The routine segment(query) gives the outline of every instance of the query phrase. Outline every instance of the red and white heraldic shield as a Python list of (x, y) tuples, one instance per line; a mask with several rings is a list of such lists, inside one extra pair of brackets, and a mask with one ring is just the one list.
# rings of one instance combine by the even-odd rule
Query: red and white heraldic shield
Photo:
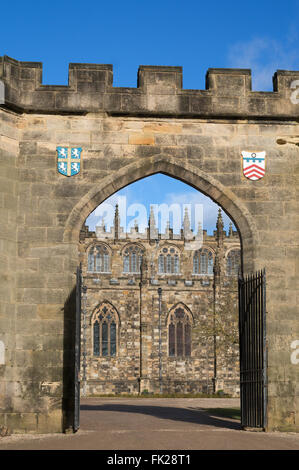
[(254, 152), (242, 151), (243, 163), (243, 173), (245, 177), (253, 181), (261, 179), (265, 174), (265, 160), (266, 152), (264, 151), (258, 152)]

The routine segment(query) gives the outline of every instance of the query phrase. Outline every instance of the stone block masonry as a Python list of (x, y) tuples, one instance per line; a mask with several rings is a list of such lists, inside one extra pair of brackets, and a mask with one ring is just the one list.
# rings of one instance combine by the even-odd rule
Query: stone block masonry
[[(298, 147), (298, 127), (299, 105), (296, 101), (296, 89), (292, 88), (299, 77), (299, 71), (276, 71), (273, 92), (252, 92), (250, 71), (235, 69), (209, 69), (204, 90), (186, 90), (182, 88), (182, 68), (141, 66), (138, 73), (138, 86), (134, 88), (113, 87), (111, 65), (85, 64), (70, 64), (68, 86), (42, 85), (42, 67), (40, 63), (22, 62), (3, 56), (0, 60), (0, 78), (5, 86), (5, 103), (0, 106), (0, 209), (1, 213), (0, 246), (0, 338), (5, 348), (5, 363), (0, 365), (0, 423), (15, 432), (61, 432), (72, 419), (71, 396), (73, 392), (72, 378), (66, 372), (71, 369), (73, 345), (70, 328), (73, 324), (75, 272), (79, 259), (79, 235), (86, 218), (101, 202), (121, 188), (141, 178), (160, 172), (181, 180), (209, 196), (231, 216), (240, 233), (243, 274), (266, 268), (267, 278), (268, 406), (268, 430), (299, 431), (298, 364), (291, 363), (292, 343), (299, 338), (298, 306), (299, 252), (298, 188), (299, 176)], [(79, 174), (69, 178), (58, 173), (56, 165), (56, 146), (82, 146), (83, 164)], [(266, 151), (266, 174), (260, 181), (251, 181), (243, 176), (241, 153), (245, 151)]]
[(140, 66), (138, 72), (138, 88), (113, 87), (113, 65), (73, 63), (69, 65), (69, 77), (67, 86), (42, 85), (42, 63), (17, 61), (7, 56), (1, 57), (0, 78), (5, 83), (5, 99), (7, 105), (28, 112), (83, 114), (87, 112), (103, 112), (120, 115), (163, 115), (188, 117), (259, 118), (282, 119), (290, 117), (296, 118), (297, 107), (291, 98), (294, 94), (293, 82), (299, 79), (299, 72), (278, 70), (273, 77), (273, 92), (255, 92), (251, 90), (251, 71), (247, 69), (209, 69), (206, 75), (206, 90), (190, 90), (182, 88), (182, 67), (148, 66)]
[[(85, 396), (130, 393), (138, 394), (147, 391), (151, 393), (211, 393), (219, 391), (234, 396), (239, 396), (239, 367), (237, 277), (240, 260), (240, 246), (238, 234), (230, 228), (229, 234), (224, 233), (221, 212), (218, 216), (217, 228), (212, 235), (203, 234), (203, 243), (199, 251), (186, 249), (191, 234), (193, 241), (198, 235), (189, 232), (190, 221), (186, 213), (181, 234), (174, 234), (168, 230), (164, 233), (159, 233), (153, 212), (151, 212), (148, 229), (140, 233), (137, 225), (128, 233), (120, 226), (118, 208), (115, 212), (114, 225), (109, 231), (102, 225), (96, 227), (96, 232), (91, 232), (86, 225), (80, 235), (80, 262), (82, 266), (83, 282), (87, 289), (84, 300), (85, 304), (82, 311), (81, 358), (81, 389)], [(101, 322), (98, 312), (103, 312), (108, 306), (113, 312), (116, 325), (115, 348), (108, 348), (113, 340), (107, 329), (105, 340), (94, 336)], [(183, 312), (188, 316), (190, 328), (190, 350), (186, 349), (186, 331), (180, 334), (178, 328), (174, 336), (175, 351), (172, 351), (171, 329), (175, 322), (172, 317)], [(141, 249), (144, 265), (139, 266), (140, 258), (131, 266), (130, 253), (137, 254)], [(162, 299), (161, 322), (159, 316), (158, 288), (162, 289)], [(164, 256), (165, 252), (170, 259), (166, 267)], [(159, 341), (161, 335), (161, 361), (159, 355)], [(213, 268), (219, 264), (217, 276)], [(217, 339), (216, 349), (213, 342), (214, 335)], [(181, 352), (177, 344), (182, 341)], [(103, 332), (104, 319), (99, 333)], [(150, 234), (155, 235), (156, 239), (152, 240)], [(214, 318), (218, 325), (213, 325)]]

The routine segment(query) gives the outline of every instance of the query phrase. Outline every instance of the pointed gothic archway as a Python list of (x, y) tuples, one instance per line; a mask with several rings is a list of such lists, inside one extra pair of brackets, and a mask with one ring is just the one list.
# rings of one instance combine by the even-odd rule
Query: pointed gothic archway
[(70, 214), (65, 227), (64, 236), (64, 243), (68, 244), (76, 250), (80, 231), (87, 217), (92, 211), (109, 197), (126, 186), (146, 177), (159, 173), (178, 179), (206, 195), (223, 208), (235, 224), (239, 231), (242, 251), (242, 271), (246, 273), (251, 272), (255, 269), (254, 262), (255, 233), (254, 226), (254, 222), (248, 211), (231, 190), (225, 187), (214, 178), (206, 174), (199, 169), (185, 162), (182, 164), (167, 156), (160, 155), (159, 157), (151, 157), (146, 160), (128, 165), (117, 171), (112, 175), (103, 179), (99, 184), (97, 184), (88, 191), (75, 206)]
[(209, 197), (223, 209), (233, 221), (240, 234), (242, 251), (242, 271), (249, 273), (255, 271), (255, 224), (253, 219), (248, 210), (232, 191), (224, 186), (218, 181), (198, 168), (186, 162), (181, 163), (168, 156), (160, 155), (154, 157), (150, 157), (145, 160), (132, 163), (125, 166), (100, 182), (94, 185), (81, 199), (72, 210), (66, 222), (63, 239), (64, 243), (75, 244), (79, 241), (79, 233), (83, 224), (90, 213), (99, 205), (116, 192), (126, 186), (148, 176), (158, 173), (162, 173), (166, 175), (180, 180), (196, 189)]

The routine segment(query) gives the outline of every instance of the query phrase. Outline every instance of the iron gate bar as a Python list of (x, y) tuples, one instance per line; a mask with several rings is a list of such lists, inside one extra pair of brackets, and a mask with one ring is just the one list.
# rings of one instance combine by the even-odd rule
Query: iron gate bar
[(263, 344), (262, 342), (263, 350), (263, 359), (264, 363), (263, 374), (263, 393), (264, 395), (263, 412), (264, 428), (267, 428), (267, 421), (268, 391), (268, 378), (267, 374), (268, 360), (268, 349), (266, 331), (266, 274), (264, 268), (263, 273), (263, 278), (262, 301), (262, 306), (264, 314), (263, 317)]
[(265, 289), (266, 285), (265, 276), (265, 269), (253, 275), (248, 275), (245, 279), (239, 275), (239, 325), (240, 347), (240, 390), (241, 412), (241, 421), (242, 427), (261, 428), (266, 428), (267, 387), (267, 376), (266, 372), (267, 362), (265, 318), (266, 312), (266, 304)]
[(76, 301), (75, 324), (75, 358), (74, 356), (75, 365), (74, 372), (75, 370), (74, 383), (74, 418), (73, 431), (75, 432), (79, 429), (80, 425), (80, 364), (81, 342), (81, 309), (82, 275), (82, 267), (80, 262), (80, 266), (77, 267), (76, 276)]

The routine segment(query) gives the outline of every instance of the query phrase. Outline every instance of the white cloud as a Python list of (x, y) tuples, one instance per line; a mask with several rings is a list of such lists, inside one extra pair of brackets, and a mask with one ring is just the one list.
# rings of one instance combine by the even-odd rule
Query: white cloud
[(294, 28), (290, 28), (287, 38), (283, 41), (278, 42), (277, 40), (265, 37), (255, 37), (247, 41), (239, 41), (230, 47), (228, 53), (228, 66), (235, 68), (248, 68), (252, 69), (252, 90), (273, 91), (272, 80), (274, 72), (278, 69), (297, 69), (299, 62), (299, 52), (296, 43), (297, 37), (297, 33)]
[[(117, 192), (108, 198), (101, 204), (90, 214), (86, 220), (86, 224), (90, 230), (95, 230), (95, 225), (101, 225), (103, 219), (102, 215), (104, 215), (104, 220), (107, 230), (110, 230), (111, 225), (113, 225), (112, 220), (114, 216), (115, 208), (116, 204), (118, 204), (120, 208), (124, 202), (124, 197), (126, 198), (125, 203), (127, 207), (134, 203), (143, 202), (136, 199), (136, 194), (133, 188), (127, 187)], [(107, 214), (103, 214), (101, 210), (106, 204), (111, 205), (113, 215), (111, 219), (111, 213)], [(120, 220), (121, 226), (125, 226), (125, 221), (122, 209), (120, 212)], [(127, 222), (130, 220), (127, 218)]]
[[(125, 220), (127, 224), (127, 230), (134, 226), (135, 220), (138, 222), (140, 232), (143, 232), (147, 226), (150, 211), (150, 207), (144, 201), (134, 200), (134, 191), (132, 189), (119, 192), (110, 197), (101, 205), (96, 208), (85, 221), (90, 230), (95, 230), (95, 226), (101, 224), (102, 220), (102, 215), (105, 215), (101, 209), (110, 204), (114, 216), (115, 204), (119, 204), (121, 226), (125, 227)], [(198, 204), (203, 206), (203, 213), (202, 226), (211, 234), (216, 228), (216, 224), (219, 206), (208, 197), (197, 191), (191, 190), (178, 193), (166, 193), (161, 201), (159, 201), (159, 205), (165, 204), (169, 207), (175, 204), (180, 206), (181, 210), (181, 222), (183, 221), (184, 213), (184, 205), (191, 206), (191, 228), (196, 232), (198, 228), (195, 223), (195, 207)], [(105, 223), (108, 231), (113, 223), (113, 217), (111, 213), (106, 212)], [(165, 230), (166, 221), (160, 219), (155, 221), (161, 232)], [(225, 229), (228, 230), (230, 219), (222, 210), (222, 215)], [(180, 230), (175, 230), (176, 234)]]
[[(165, 201), (168, 205), (177, 203), (182, 205), (185, 204), (191, 204), (192, 208), (197, 204), (203, 204), (203, 229), (207, 229), (208, 233), (212, 233), (216, 228), (216, 224), (218, 213), (220, 206), (213, 201), (208, 197), (201, 193), (197, 191), (189, 191), (191, 192), (175, 193), (169, 193), (165, 195)], [(231, 221), (229, 217), (222, 211), (222, 216), (225, 228), (227, 230)], [(193, 229), (197, 229), (193, 225)]]

